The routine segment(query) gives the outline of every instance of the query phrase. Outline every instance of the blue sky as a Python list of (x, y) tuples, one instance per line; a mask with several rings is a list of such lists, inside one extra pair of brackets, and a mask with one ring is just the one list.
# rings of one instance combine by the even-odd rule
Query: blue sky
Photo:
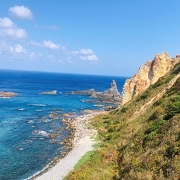
[(145, 63), (148, 60), (153, 60), (156, 53), (167, 52), (171, 58), (180, 53), (180, 27), (179, 23), (180, 17), (180, 0), (149, 0), (145, 1), (141, 0), (106, 0), (102, 1), (98, 0), (68, 0), (48, 1), (40, 0), (36, 1), (24, 0), (7, 0), (0, 3), (0, 69), (15, 69), (41, 71), (60, 72), (65, 73), (94, 74), (104, 75), (131, 76), (136, 72), (140, 65)]

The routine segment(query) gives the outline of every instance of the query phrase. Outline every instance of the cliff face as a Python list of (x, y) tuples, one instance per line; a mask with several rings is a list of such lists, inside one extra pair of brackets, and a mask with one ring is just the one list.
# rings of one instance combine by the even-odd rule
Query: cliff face
[(126, 81), (123, 87), (122, 98), (122, 104), (124, 104), (130, 100), (135, 96), (147, 89), (150, 85), (156, 83), (159, 78), (163, 76), (173, 68), (176, 63), (180, 60), (180, 56), (178, 55), (177, 54), (176, 58), (171, 59), (168, 55), (167, 53), (162, 53), (156, 55), (153, 61), (148, 61), (143, 65), (141, 66), (135, 75), (131, 78), (126, 80)]

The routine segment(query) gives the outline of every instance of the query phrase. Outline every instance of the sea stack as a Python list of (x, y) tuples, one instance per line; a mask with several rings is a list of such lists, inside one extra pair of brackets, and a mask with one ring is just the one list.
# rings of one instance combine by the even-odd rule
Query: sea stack
[(111, 103), (115, 103), (120, 104), (122, 99), (121, 95), (118, 91), (117, 86), (115, 81), (114, 79), (110, 85), (110, 88), (102, 92), (97, 92), (93, 89), (88, 90), (76, 91), (71, 91), (66, 93), (69, 94), (79, 94), (88, 95), (94, 98), (97, 98), (98, 100), (99, 101)]
[(95, 92), (90, 96), (92, 97), (101, 99), (111, 102), (115, 101), (116, 102), (120, 102), (121, 100), (121, 96), (119, 92), (118, 91), (117, 86), (115, 81), (114, 79), (110, 85), (110, 88), (106, 90), (103, 92)]

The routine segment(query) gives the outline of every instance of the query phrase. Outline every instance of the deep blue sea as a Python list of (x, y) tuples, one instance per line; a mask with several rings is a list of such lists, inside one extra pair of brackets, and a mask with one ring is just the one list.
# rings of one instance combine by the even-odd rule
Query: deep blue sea
[[(62, 141), (69, 136), (68, 131), (60, 129), (65, 125), (62, 122), (62, 114), (71, 112), (74, 116), (81, 115), (81, 110), (88, 109), (97, 109), (103, 107), (96, 106), (96, 103), (83, 102), (91, 97), (80, 95), (66, 95), (67, 91), (82, 90), (86, 90), (93, 88), (97, 91), (103, 91), (109, 88), (113, 78), (116, 82), (120, 93), (122, 91), (122, 87), (127, 77), (121, 77), (89, 75), (66, 74), (56, 73), (35, 72), (8, 70), (0, 70), (0, 91), (10, 91), (16, 93), (17, 96), (10, 98), (0, 98), (0, 163), (1, 161), (0, 170), (0, 180), (17, 180), (24, 179), (41, 170), (53, 159), (58, 156), (60, 151), (65, 151), (65, 149), (62, 145), (54, 143), (56, 141)], [(57, 95), (42, 95), (41, 92), (48, 91), (52, 91), (57, 89)], [(58, 139), (51, 139), (46, 136), (50, 133), (59, 133)], [(56, 114), (60, 117), (56, 120), (49, 116), (49, 112)]]

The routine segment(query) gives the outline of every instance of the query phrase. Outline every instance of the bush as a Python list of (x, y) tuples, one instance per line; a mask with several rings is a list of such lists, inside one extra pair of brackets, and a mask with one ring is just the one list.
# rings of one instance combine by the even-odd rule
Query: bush
[(146, 91), (142, 93), (142, 94), (138, 99), (138, 100), (145, 99), (150, 95), (150, 91), (148, 90), (146, 90)]
[(175, 116), (175, 115), (180, 113), (180, 96), (175, 97), (177, 98), (172, 99), (168, 106), (167, 110), (166, 108), (167, 114), (167, 116), (173, 116), (171, 117)]
[(108, 130), (109, 133), (112, 133), (114, 131), (114, 127), (111, 126)]
[(121, 112), (125, 113), (128, 109), (127, 107), (123, 107), (121, 110)]
[(157, 82), (152, 85), (152, 88), (156, 88), (162, 85), (163, 83), (164, 85), (164, 80), (165, 82), (164, 77), (161, 77)]
[(156, 134), (156, 131), (152, 132), (150, 134), (146, 135), (144, 139), (143, 140), (143, 145), (145, 145), (148, 141), (152, 141), (154, 138)]
[(109, 117), (108, 116), (104, 116), (103, 119), (109, 119)]
[(164, 120), (161, 120), (157, 121), (150, 126), (150, 128), (148, 128), (145, 132), (145, 134), (149, 134), (155, 131), (161, 127), (166, 121)]
[(164, 113), (164, 109), (162, 107), (158, 106), (152, 116), (152, 119), (156, 119), (163, 115)]

